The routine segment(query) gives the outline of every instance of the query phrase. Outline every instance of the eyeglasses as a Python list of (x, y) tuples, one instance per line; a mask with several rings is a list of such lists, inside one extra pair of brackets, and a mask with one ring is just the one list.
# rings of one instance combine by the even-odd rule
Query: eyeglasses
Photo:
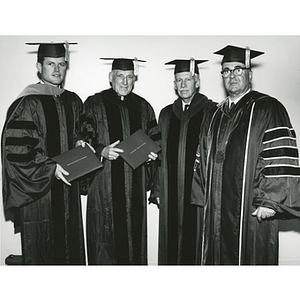
[(225, 78), (229, 77), (231, 74), (232, 73), (236, 76), (240, 76), (242, 75), (244, 70), (247, 69), (249, 70), (249, 68), (243, 67), (236, 67), (233, 69), (225, 68), (225, 69), (221, 71), (222, 77)]

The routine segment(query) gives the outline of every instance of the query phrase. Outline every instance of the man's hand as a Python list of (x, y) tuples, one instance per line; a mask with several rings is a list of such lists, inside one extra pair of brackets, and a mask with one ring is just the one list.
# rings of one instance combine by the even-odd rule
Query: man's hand
[(108, 146), (107, 146), (103, 149), (101, 154), (102, 156), (103, 157), (109, 160), (115, 160), (119, 157), (119, 153), (123, 153), (124, 151), (124, 150), (119, 148), (115, 148), (115, 146), (119, 144), (120, 142), (119, 140), (115, 142)]
[(150, 152), (149, 156), (148, 154), (148, 158), (147, 162), (150, 162), (151, 160), (155, 161), (157, 158), (158, 156), (159, 155), (153, 152)]
[(66, 184), (70, 186), (71, 186), (71, 182), (70, 184), (65, 177), (64, 176), (64, 175), (67, 176), (70, 174), (65, 170), (58, 164), (56, 165), (55, 176), (57, 180), (61, 180)]
[(260, 222), (264, 219), (266, 219), (274, 216), (276, 213), (273, 209), (265, 207), (258, 207), (252, 214), (252, 216), (256, 216), (257, 220)]
[(78, 140), (76, 143), (75, 147), (80, 147), (78, 146), (85, 147), (85, 145), (88, 145), (91, 150), (95, 153), (96, 152), (94, 148), (88, 143), (82, 140)]

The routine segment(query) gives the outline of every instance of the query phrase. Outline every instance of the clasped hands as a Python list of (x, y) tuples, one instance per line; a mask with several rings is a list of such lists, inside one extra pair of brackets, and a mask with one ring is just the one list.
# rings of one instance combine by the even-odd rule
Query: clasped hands
[[(71, 186), (71, 185), (70, 181), (69, 183), (65, 176), (67, 176), (70, 174), (65, 170), (58, 164), (56, 164), (55, 176), (57, 180), (61, 180), (67, 185)], [(88, 143), (87, 143), (82, 140), (78, 140), (76, 143), (75, 147), (80, 147), (78, 146), (85, 147), (87, 144), (94, 153), (96, 152), (94, 148)]]

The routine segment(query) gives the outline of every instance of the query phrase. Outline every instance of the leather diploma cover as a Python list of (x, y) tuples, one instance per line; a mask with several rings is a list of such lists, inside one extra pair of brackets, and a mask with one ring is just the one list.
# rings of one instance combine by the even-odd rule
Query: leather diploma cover
[(98, 169), (104, 165), (102, 163), (89, 147), (87, 144), (84, 148), (80, 146), (70, 150), (52, 158), (51, 159), (55, 161), (60, 165), (67, 171), (69, 172), (69, 175), (64, 177), (70, 182), (76, 179), (93, 171)]
[(134, 169), (135, 169), (142, 164), (148, 160), (148, 155), (151, 151), (156, 153), (160, 151), (160, 148), (156, 142), (155, 142), (147, 135), (140, 129), (134, 133), (130, 136), (118, 144), (116, 147), (124, 150), (124, 152), (119, 155)]

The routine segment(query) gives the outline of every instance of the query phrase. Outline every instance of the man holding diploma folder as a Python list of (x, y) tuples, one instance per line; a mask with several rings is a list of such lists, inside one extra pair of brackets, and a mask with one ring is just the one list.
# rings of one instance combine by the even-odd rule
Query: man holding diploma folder
[(69, 61), (68, 42), (56, 43), (36, 43), (39, 45), (36, 65), (41, 82), (26, 87), (9, 108), (2, 135), (3, 198), (6, 213), (14, 215), (15, 226), (20, 226), (22, 247), (22, 263), (28, 265), (74, 265), (85, 264), (85, 260), (80, 196), (78, 183), (69, 183), (67, 178), (69, 174), (59, 165), (52, 158), (73, 148), (77, 145), (84, 144), (79, 135), (79, 119), (82, 109), (82, 101), (75, 93), (65, 90), (63, 85)]
[(137, 76), (138, 59), (112, 58), (112, 68), (108, 78), (112, 87), (89, 97), (84, 104), (85, 120), (83, 126), (83, 134), (96, 151), (96, 154), (103, 163), (103, 168), (96, 174), (87, 191), (87, 239), (88, 263), (92, 265), (147, 265), (147, 205), (146, 192), (151, 188), (152, 176), (156, 168), (156, 153), (150, 152), (147, 161), (134, 169), (120, 157), (123, 150), (118, 148), (118, 144), (140, 129), (155, 141), (157, 137), (158, 128), (154, 111), (151, 105), (143, 98), (132, 92)]

